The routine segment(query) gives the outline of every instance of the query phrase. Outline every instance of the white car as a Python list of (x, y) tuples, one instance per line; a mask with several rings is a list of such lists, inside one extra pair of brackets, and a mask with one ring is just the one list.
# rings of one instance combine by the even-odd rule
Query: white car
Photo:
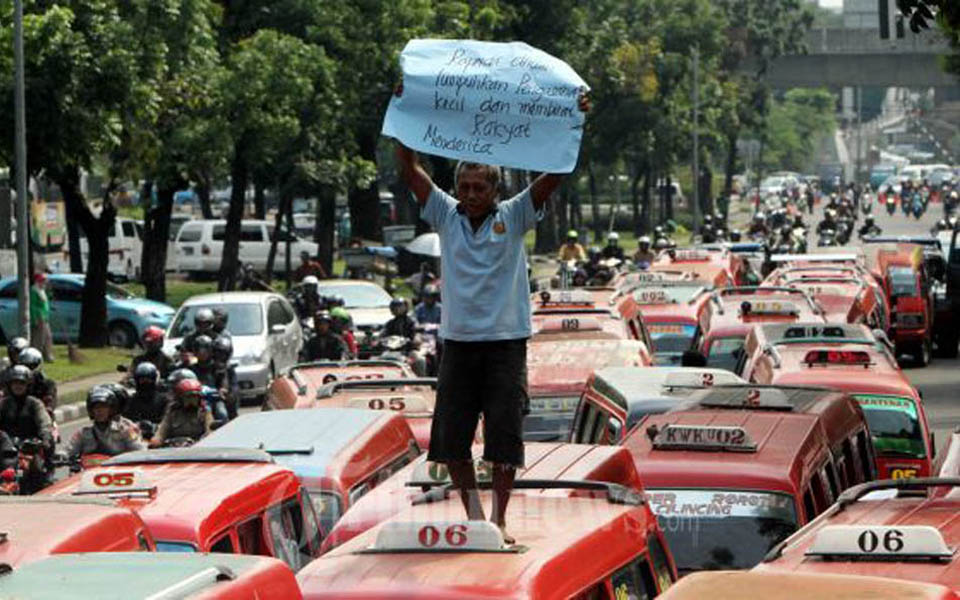
[[(219, 272), (222, 259), (226, 225), (226, 220), (195, 220), (184, 223), (177, 234), (176, 242), (177, 270), (195, 276), (200, 276)], [(239, 256), (241, 263), (251, 263), (256, 270), (262, 271), (266, 266), (274, 229), (274, 223), (262, 220), (243, 220), (241, 226)], [(292, 243), (292, 256), (297, 257), (304, 250), (315, 256), (319, 248), (316, 243), (305, 240), (283, 231), (274, 270), (282, 271), (285, 265), (281, 252), (285, 251), (283, 247), (289, 236)]]
[[(109, 250), (108, 261), (108, 274), (113, 280), (130, 281), (139, 279), (141, 262), (143, 229), (142, 224), (133, 219), (117, 217), (113, 226), (108, 235)], [(49, 267), (56, 272), (69, 272), (69, 245), (65, 243), (62, 253), (62, 261), (55, 261)], [(89, 244), (83, 228), (79, 228), (81, 253), (84, 273), (86, 271), (89, 252)]]
[(167, 330), (164, 351), (172, 357), (178, 354), (177, 348), (185, 336), (194, 331), (194, 316), (200, 308), (223, 308), (228, 314), (227, 330), (231, 333), (233, 345), (233, 360), (238, 363), (237, 372), (241, 399), (258, 399), (265, 395), (270, 382), (278, 373), (297, 363), (303, 340), (302, 330), (293, 308), (282, 295), (266, 292), (226, 292), (193, 296), (180, 307)]

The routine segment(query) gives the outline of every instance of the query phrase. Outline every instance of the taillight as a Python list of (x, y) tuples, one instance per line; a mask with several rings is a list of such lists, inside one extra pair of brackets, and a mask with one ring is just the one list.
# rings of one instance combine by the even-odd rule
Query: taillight
[(205, 244), (202, 244), (201, 249), (201, 253), (204, 255), (210, 255), (211, 253), (211, 248)]

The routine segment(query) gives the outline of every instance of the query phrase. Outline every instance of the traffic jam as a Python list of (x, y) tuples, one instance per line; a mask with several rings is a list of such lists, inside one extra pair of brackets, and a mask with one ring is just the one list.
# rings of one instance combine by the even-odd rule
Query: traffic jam
[[(513, 544), (490, 522), (465, 520), (445, 464), (427, 461), (438, 379), (417, 375), (409, 360), (380, 357), (295, 362), (270, 381), (261, 409), (227, 419), (200, 439), (108, 455), (84, 456), (69, 475), (34, 494), (0, 497), (0, 510), (15, 515), (0, 538), (0, 556), (9, 569), (3, 591), (20, 590), (107, 564), (131, 568), (115, 582), (150, 597), (256, 598), (637, 598), (758, 597), (788, 587), (801, 597), (882, 589), (881, 597), (953, 598), (960, 590), (958, 505), (953, 486), (960, 485), (960, 433), (939, 456), (920, 394), (901, 371), (898, 360), (927, 365), (934, 347), (937, 314), (923, 291), (932, 288), (921, 245), (896, 242), (772, 257), (764, 280), (748, 283), (743, 259), (725, 245), (666, 250), (645, 270), (624, 264), (606, 285), (542, 289), (530, 294), (532, 335), (528, 343), (525, 466), (517, 471), (510, 513)], [(484, 426), (477, 426), (472, 454), (482, 499), (491, 494), (492, 466), (483, 459)], [(80, 577), (78, 587), (111, 584), (106, 580)], [(161, 553), (155, 561), (122, 552)]]

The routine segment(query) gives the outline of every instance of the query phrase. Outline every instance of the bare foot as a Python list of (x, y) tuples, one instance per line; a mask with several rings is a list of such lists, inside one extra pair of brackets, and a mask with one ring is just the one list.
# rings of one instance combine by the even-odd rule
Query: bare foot
[(514, 545), (516, 542), (515, 538), (508, 534), (506, 530), (505, 524), (497, 524), (500, 530), (506, 545)]

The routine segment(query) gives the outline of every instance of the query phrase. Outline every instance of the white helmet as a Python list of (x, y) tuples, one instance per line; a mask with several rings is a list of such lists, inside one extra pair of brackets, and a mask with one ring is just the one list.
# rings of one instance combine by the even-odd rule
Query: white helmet
[(619, 239), (619, 234), (616, 232), (610, 232), (607, 237), (608, 242), (609, 241), (618, 241)]
[(305, 286), (308, 285), (313, 285), (317, 286), (320, 283), (318, 277), (311, 275), (307, 275), (309, 276), (304, 277), (301, 283)]

